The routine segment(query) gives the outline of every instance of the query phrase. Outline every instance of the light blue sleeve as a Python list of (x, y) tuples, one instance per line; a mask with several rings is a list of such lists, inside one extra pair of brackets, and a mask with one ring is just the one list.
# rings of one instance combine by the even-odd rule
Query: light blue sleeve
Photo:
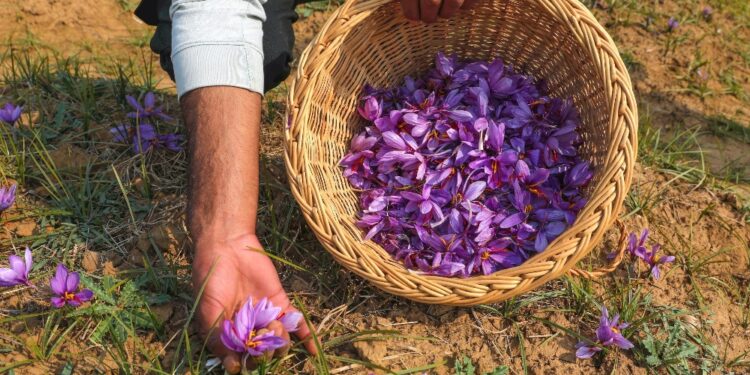
[(265, 20), (265, 14), (262, 6), (267, 0), (173, 0), (170, 10), (172, 21), (172, 58), (178, 97), (194, 89), (211, 86), (231, 86), (243, 88), (262, 94), (264, 87), (262, 38), (263, 34), (262, 25)]

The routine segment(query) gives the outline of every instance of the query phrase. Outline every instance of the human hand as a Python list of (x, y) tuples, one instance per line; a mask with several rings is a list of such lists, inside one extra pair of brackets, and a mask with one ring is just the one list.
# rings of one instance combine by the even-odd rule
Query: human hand
[(449, 18), (457, 14), (460, 9), (464, 9), (470, 7), (476, 0), (401, 0), (402, 9), (406, 18), (415, 21), (420, 21), (427, 23), (432, 23), (437, 21), (438, 17), (443, 18)]
[[(255, 303), (265, 296), (276, 306), (281, 307), (283, 313), (298, 311), (291, 304), (281, 284), (275, 268), (269, 257), (262, 252), (262, 247), (256, 236), (248, 234), (229, 240), (196, 242), (196, 252), (193, 264), (193, 285), (197, 292), (204, 281), (208, 277), (197, 308), (197, 318), (201, 333), (208, 336), (208, 346), (212, 353), (221, 358), (226, 371), (232, 374), (238, 373), (242, 368), (241, 355), (226, 348), (220, 340), (221, 324), (224, 319), (230, 319), (235, 311), (251, 297)], [(304, 342), (305, 349), (312, 354), (317, 354), (315, 346), (310, 337), (310, 329), (303, 319), (294, 335), (301, 340), (310, 339)], [(285, 331), (283, 325), (274, 321), (267, 329), (274, 331), (276, 335), (289, 341), (289, 333)], [(284, 356), (289, 346), (275, 350), (273, 356)]]

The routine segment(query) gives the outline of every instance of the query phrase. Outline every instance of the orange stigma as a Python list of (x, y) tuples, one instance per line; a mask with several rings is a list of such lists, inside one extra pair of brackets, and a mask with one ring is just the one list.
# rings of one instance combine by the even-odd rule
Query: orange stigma
[(75, 298), (75, 294), (69, 292), (65, 292), (63, 298), (67, 301), (74, 300)]
[(611, 326), (611, 331), (617, 334), (621, 333), (620, 332), (620, 331), (617, 327), (613, 326), (612, 328)]
[(533, 210), (533, 206), (529, 204), (524, 207), (524, 211), (527, 215), (529, 213)]
[(489, 251), (485, 251), (481, 253), (481, 258), (482, 260), (486, 260), (490, 258), (490, 254)]
[(258, 343), (252, 340), (255, 336), (257, 331), (253, 330), (249, 333), (247, 340), (245, 342), (245, 347), (248, 348), (254, 348), (259, 345), (258, 344)]

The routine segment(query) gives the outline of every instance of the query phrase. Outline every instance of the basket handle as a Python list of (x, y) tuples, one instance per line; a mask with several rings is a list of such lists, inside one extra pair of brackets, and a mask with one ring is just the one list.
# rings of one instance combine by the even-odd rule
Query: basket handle
[(624, 223), (618, 218), (615, 223), (620, 231), (619, 246), (614, 259), (606, 266), (592, 271), (588, 271), (577, 268), (573, 268), (568, 271), (568, 274), (588, 279), (595, 279), (605, 275), (615, 270), (623, 260), (628, 243), (628, 238)]

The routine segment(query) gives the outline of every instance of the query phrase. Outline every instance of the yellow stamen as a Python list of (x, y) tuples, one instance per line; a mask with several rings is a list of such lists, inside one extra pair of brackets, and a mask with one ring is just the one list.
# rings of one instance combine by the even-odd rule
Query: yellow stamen
[(254, 348), (259, 344), (256, 342), (251, 340), (255, 337), (257, 331), (253, 330), (249, 333), (249, 334), (247, 339), (245, 343), (245, 346), (248, 348)]
[(621, 333), (620, 332), (620, 331), (617, 327), (613, 326), (612, 328), (611, 326), (611, 331), (617, 334)]
[(529, 213), (533, 210), (533, 206), (529, 204), (524, 207), (524, 211), (527, 215)]
[(486, 260), (490, 258), (490, 253), (488, 251), (484, 251), (483, 253), (482, 251), (481, 258), (482, 260)]
[(75, 294), (69, 292), (65, 292), (63, 298), (67, 301), (76, 299), (75, 298)]

